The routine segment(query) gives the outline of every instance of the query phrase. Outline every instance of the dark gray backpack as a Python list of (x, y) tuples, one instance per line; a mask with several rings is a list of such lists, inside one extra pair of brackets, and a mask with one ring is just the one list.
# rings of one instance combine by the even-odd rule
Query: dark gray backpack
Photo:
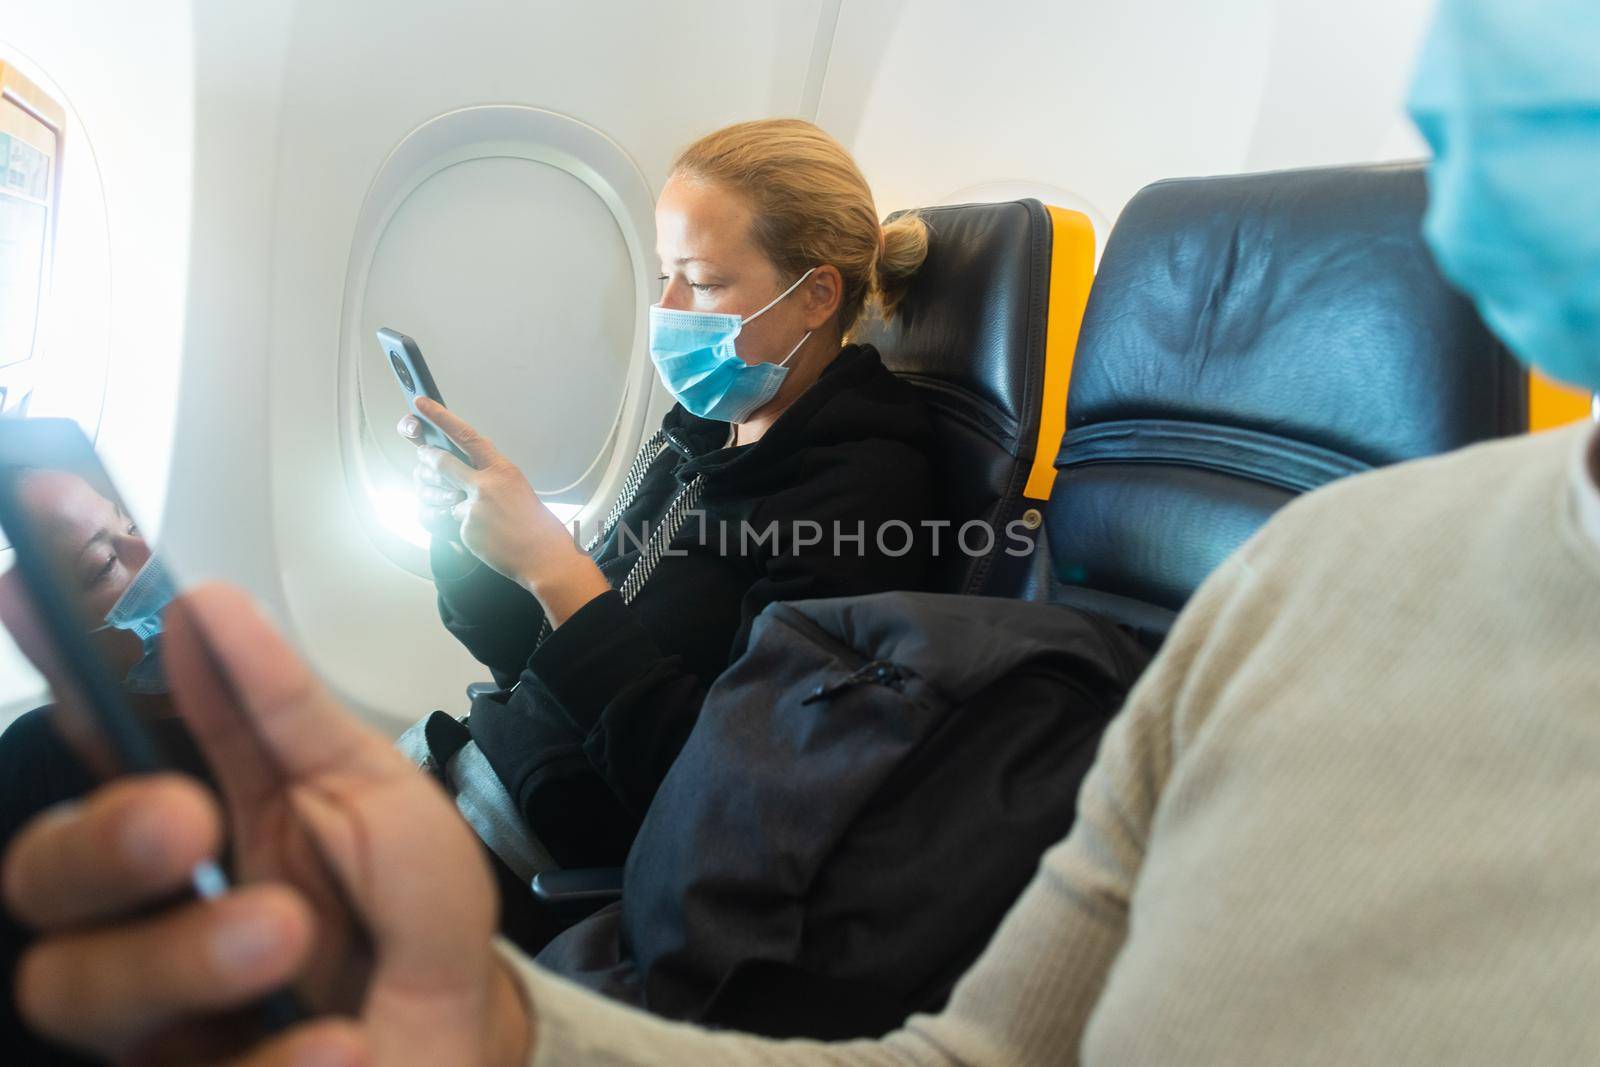
[(626, 862), (623, 901), (566, 931), (540, 955), (540, 962), (600, 991), (666, 1016), (768, 1034), (838, 1037), (882, 1033), (914, 1011), (938, 1009), (1033, 874), (1043, 852), (1071, 829), (1079, 784), (1094, 756), (1098, 739), (1149, 656), (1132, 638), (1104, 620), (1060, 606), (954, 595), (890, 593), (772, 605), (756, 620), (746, 652), (714, 683), (691, 737), (655, 797)]

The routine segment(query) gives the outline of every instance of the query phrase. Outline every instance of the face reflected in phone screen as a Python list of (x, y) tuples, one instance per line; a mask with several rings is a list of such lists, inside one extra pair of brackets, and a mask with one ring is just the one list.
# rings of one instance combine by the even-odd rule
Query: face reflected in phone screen
[[(367, 940), (337, 876), (297, 814), (293, 783), (286, 781), (191, 612), (183, 633), (197, 635), (184, 659), (186, 676), (170, 678), (166, 645), (175, 618), (186, 612), (175, 574), (111, 482), (85, 437), (55, 420), (0, 420), (0, 519), (11, 546), (0, 581), (0, 621), (13, 646), (2, 659), (14, 691), (22, 677), (21, 711), (34, 701), (68, 755), (95, 778), (155, 768), (192, 775), (220, 796), (229, 832), (221, 867), (233, 882), (289, 880), (298, 886), (319, 914), (319, 936), (332, 944), (364, 946)], [(365, 984), (366, 963), (308, 974), (302, 999), (317, 1009), (344, 1010), (356, 1003)], [(363, 952), (328, 952), (329, 960), (365, 959)], [(34, 799), (50, 803), (70, 797), (45, 795)]]
[(167, 690), (159, 659), (161, 617), (176, 591), (142, 531), (118, 498), (105, 486), (96, 486), (85, 474), (66, 470), (32, 470), (23, 473), (17, 485), (21, 502), (34, 521), (51, 561), (106, 666), (133, 692), (159, 693)]
[[(16, 668), (33, 679), (36, 693), (59, 687), (73, 688), (82, 669), (68, 671), (56, 638), (39, 614), (18, 567), (32, 564), (59, 593), (61, 604), (91, 652), (98, 670), (115, 685), (129, 712), (137, 715), (160, 745), (164, 763), (198, 775), (203, 769), (178, 722), (162, 660), (163, 618), (177, 592), (174, 579), (106, 475), (88, 452), (77, 464), (67, 456), (37, 455), (32, 466), (9, 466), (5, 472), (12, 508), (28, 529), (8, 532), (14, 543), (8, 570), (0, 579), (0, 616), (22, 655)], [(83, 761), (100, 777), (127, 769), (79, 706), (86, 698), (81, 692), (76, 698), (43, 705)]]

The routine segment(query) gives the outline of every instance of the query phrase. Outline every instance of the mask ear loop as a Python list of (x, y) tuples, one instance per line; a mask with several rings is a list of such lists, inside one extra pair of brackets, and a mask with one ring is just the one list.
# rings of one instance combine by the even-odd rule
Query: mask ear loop
[(811, 335), (813, 332), (808, 330), (806, 333), (783, 360), (775, 365), (781, 368), (785, 366), (789, 363), (793, 356)]
[[(800, 276), (791, 286), (761, 309), (742, 320), (741, 326), (755, 319), (791, 293), (817, 268), (813, 266)], [(799, 349), (811, 335), (813, 331), (808, 330), (786, 356), (775, 365), (780, 368), (785, 367)]]
[(742, 325), (754, 320), (793, 292), (809, 275), (815, 271), (816, 267), (811, 267), (803, 274), (787, 289), (762, 308), (740, 321)]

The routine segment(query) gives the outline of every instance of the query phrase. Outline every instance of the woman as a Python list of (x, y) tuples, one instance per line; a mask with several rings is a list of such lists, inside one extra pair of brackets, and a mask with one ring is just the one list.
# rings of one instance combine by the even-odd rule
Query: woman
[[(528, 868), (619, 864), (659, 783), (692, 729), (707, 686), (741, 650), (755, 616), (770, 602), (922, 587), (930, 554), (905, 539), (935, 513), (929, 416), (912, 389), (887, 371), (872, 347), (845, 342), (862, 313), (892, 314), (927, 250), (926, 230), (913, 216), (881, 228), (869, 188), (847, 153), (818, 127), (800, 120), (766, 120), (729, 126), (690, 145), (675, 162), (655, 212), (663, 296), (650, 311), (650, 351), (663, 383), (678, 401), (635, 460), (621, 497), (586, 552), (544, 506), (521, 472), (456, 414), (419, 400), (419, 408), (471, 456), (471, 467), (435, 447), (420, 445), (417, 478), (424, 522), (435, 534), (432, 562), (443, 622), (492, 672), (501, 691), (474, 701), (466, 728), (536, 837), (533, 860), (495, 849), (516, 873), (516, 892), (525, 898)], [(468, 734), (437, 716), (414, 729), (402, 746), (415, 753), (425, 738), (441, 766), (459, 752)], [(418, 420), (408, 415), (399, 431), (416, 441)]]

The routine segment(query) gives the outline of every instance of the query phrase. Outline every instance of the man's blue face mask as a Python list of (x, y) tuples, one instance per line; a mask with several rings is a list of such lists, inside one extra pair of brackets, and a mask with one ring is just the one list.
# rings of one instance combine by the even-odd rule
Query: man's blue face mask
[(649, 313), (649, 351), (665, 387), (685, 409), (701, 418), (740, 423), (773, 398), (788, 373), (787, 362), (811, 334), (809, 330), (781, 362), (749, 364), (738, 356), (734, 343), (744, 324), (756, 319), (795, 290), (816, 268), (811, 268), (767, 305), (743, 319), (738, 315), (688, 311), (651, 306)]
[(158, 557), (152, 555), (138, 572), (107, 614), (105, 624), (96, 628), (96, 632), (111, 629), (125, 630), (134, 634), (141, 641), (142, 655), (129, 671), (123, 682), (124, 688), (133, 693), (162, 693), (168, 691), (161, 657), (159, 637), (162, 631), (162, 613), (177, 594), (171, 579)]
[(1410, 114), (1434, 151), (1425, 235), (1445, 275), (1474, 298), (1486, 321), (1520, 359), (1563, 381), (1600, 392), (1600, 9), (1593, 0), (1443, 0), (1424, 48), (1409, 100)]

